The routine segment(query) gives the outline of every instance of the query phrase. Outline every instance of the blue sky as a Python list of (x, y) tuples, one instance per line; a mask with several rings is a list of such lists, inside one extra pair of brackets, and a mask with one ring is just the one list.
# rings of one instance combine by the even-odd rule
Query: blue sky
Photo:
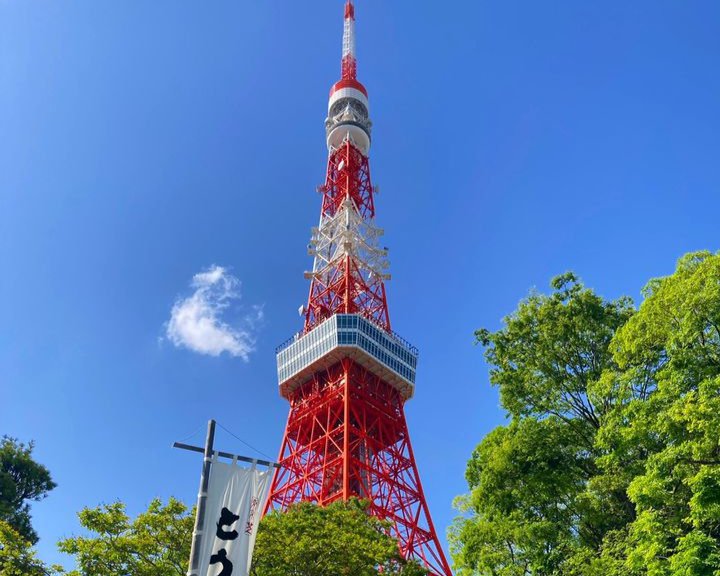
[[(120, 498), (135, 515), (154, 497), (175, 495), (192, 504), (197, 491), (199, 457), (169, 448), (174, 439), (200, 443), (210, 416), (268, 455), (277, 454), (288, 408), (277, 392), (274, 348), (302, 326), (296, 310), (308, 297), (306, 244), (317, 219), (326, 158), (323, 123), (329, 87), (339, 76), (343, 1), (251, 2), (0, 0), (0, 432), (36, 442), (36, 458), (48, 466), (60, 486), (32, 510), (44, 560), (68, 561), (55, 551), (55, 540), (78, 532), (77, 510)], [(452, 498), (465, 490), (464, 465), (475, 444), (504, 418), (472, 331), (482, 326), (495, 330), (532, 286), (545, 290), (551, 277), (570, 268), (608, 299), (627, 294), (636, 299), (648, 278), (672, 272), (676, 258), (693, 249), (718, 250), (720, 199), (720, 34), (720, 4), (714, 1), (429, 2), (356, 0), (359, 77), (369, 90), (374, 124), (371, 171), (381, 190), (377, 200), (378, 224), (385, 228), (393, 278), (388, 287), (392, 326), (422, 351), (415, 398), (405, 406), (414, 449), (436, 528), (443, 539), (453, 516)], [(218, 314), (246, 352), (214, 356), (176, 347), (165, 333), (173, 306), (196, 293), (191, 280), (216, 265), (224, 268), (234, 296)], [(250, 450), (221, 429), (217, 444), (225, 450), (250, 454)]]

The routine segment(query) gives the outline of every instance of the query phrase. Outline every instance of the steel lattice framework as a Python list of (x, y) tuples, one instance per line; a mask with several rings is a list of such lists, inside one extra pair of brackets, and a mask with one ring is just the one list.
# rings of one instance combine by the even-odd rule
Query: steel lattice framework
[(305, 274), (311, 283), (303, 331), (278, 349), (278, 371), (281, 393), (291, 404), (277, 469), (273, 482), (267, 507), (283, 509), (298, 501), (311, 501), (323, 505), (355, 497), (369, 500), (372, 514), (391, 522), (391, 530), (404, 557), (419, 560), (435, 576), (450, 576), (450, 570), (431, 520), (411, 446), (404, 411), (404, 402), (413, 395), (417, 350), (391, 331), (384, 281), (389, 279), (386, 249), (379, 244), (383, 231), (375, 225), (374, 189), (371, 183), (368, 156), (371, 124), (368, 113), (367, 91), (356, 79), (354, 8), (350, 0), (346, 1), (341, 78), (331, 90), (326, 127), (329, 154), (326, 181), (318, 190), (323, 194), (320, 222), (313, 230), (308, 252), (315, 257), (312, 271)]
[(310, 254), (315, 256), (313, 271), (305, 275), (312, 279), (305, 323), (306, 332), (334, 313), (359, 313), (371, 319), (384, 328), (390, 330), (390, 324), (384, 282), (388, 277), (387, 250), (379, 247), (378, 243), (383, 231), (374, 225), (374, 205), (368, 158), (359, 151), (350, 138), (346, 138), (338, 148), (330, 152), (326, 182), (320, 187), (323, 197), (320, 225), (314, 229), (309, 248)]

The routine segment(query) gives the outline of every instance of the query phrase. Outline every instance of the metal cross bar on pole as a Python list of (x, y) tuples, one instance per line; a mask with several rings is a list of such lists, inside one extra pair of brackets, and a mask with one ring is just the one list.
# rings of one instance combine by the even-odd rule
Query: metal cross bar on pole
[[(282, 466), (275, 462), (247, 457), (234, 454), (222, 451), (213, 451), (212, 455), (216, 455), (219, 457), (265, 466), (275, 468), (279, 468)], [(204, 448), (181, 443), (175, 442), (172, 447), (200, 453), (204, 452)]]

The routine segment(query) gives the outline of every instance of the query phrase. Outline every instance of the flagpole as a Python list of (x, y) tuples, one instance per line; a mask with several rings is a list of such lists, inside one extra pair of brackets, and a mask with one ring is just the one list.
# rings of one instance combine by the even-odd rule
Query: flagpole
[(202, 529), (206, 511), (207, 494), (213, 453), (213, 448), (216, 422), (212, 418), (208, 423), (208, 427), (204, 452), (204, 460), (200, 483), (200, 487), (198, 495), (196, 516), (190, 555), (190, 563), (188, 576), (198, 576), (199, 557), (202, 547), (201, 543), (203, 536)]

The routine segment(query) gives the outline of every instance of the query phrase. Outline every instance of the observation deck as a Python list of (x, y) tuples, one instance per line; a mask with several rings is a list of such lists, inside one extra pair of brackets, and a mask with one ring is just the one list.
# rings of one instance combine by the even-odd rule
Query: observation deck
[(318, 325), (306, 334), (290, 339), (276, 349), (279, 387), (281, 396), (289, 399), (292, 392), (311, 378), (313, 374), (332, 365), (345, 358), (351, 358), (398, 390), (406, 401), (414, 395), (418, 350), (396, 334), (387, 332), (362, 316), (354, 314), (335, 314)]

